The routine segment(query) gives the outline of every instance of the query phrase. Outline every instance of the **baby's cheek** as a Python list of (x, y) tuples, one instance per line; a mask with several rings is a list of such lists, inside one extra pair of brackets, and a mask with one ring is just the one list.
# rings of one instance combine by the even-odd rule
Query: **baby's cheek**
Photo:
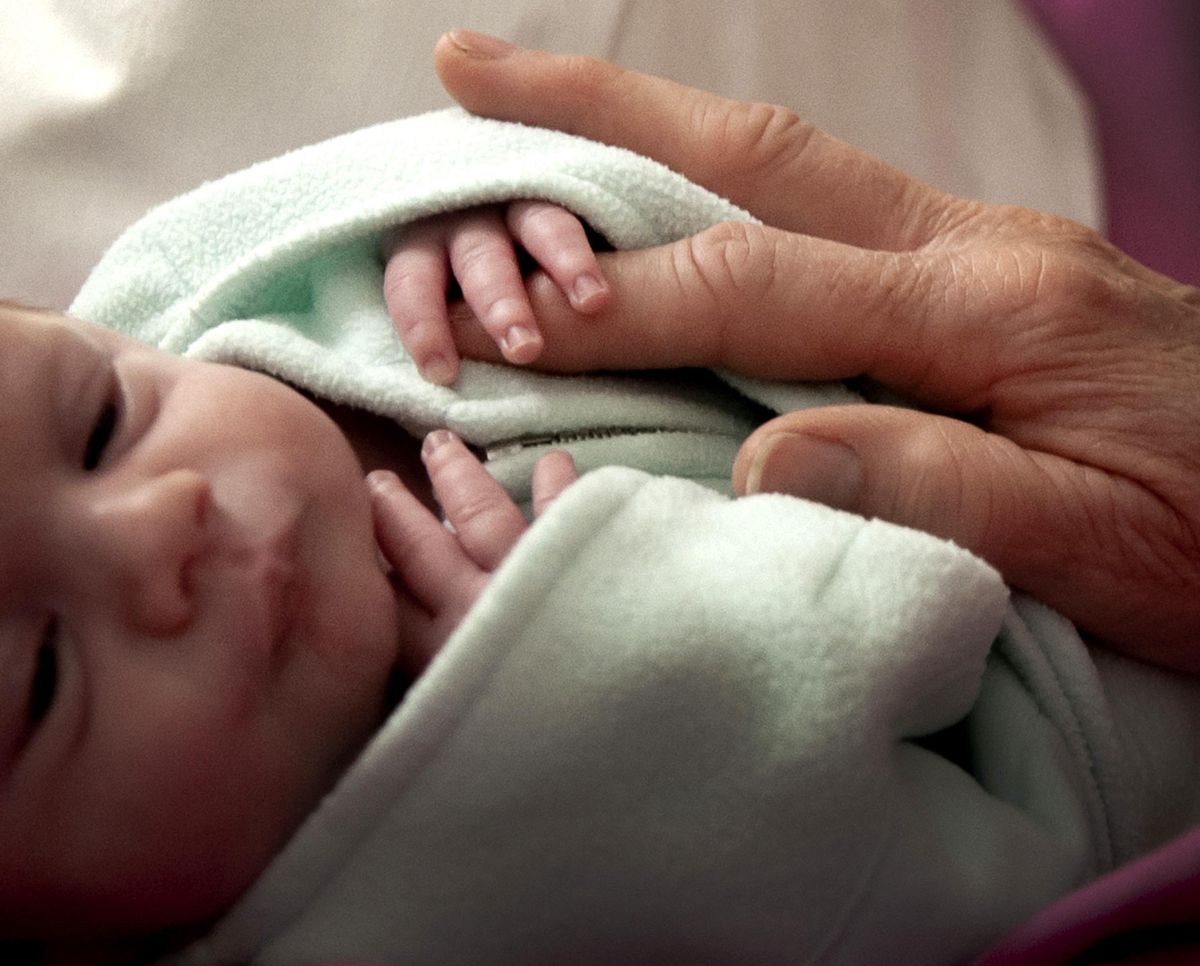
[(175, 780), (142, 804), (151, 810), (142, 826), (144, 877), (127, 879), (131, 887), (125, 898), (154, 908), (170, 922), (184, 922), (221, 913), (255, 881), (318, 801), (321, 793), (295, 740), (285, 742), (276, 729), (245, 724), (241, 732), (228, 733), (215, 726), (210, 733), (197, 732), (177, 749), (186, 768), (161, 777)]
[(251, 772), (245, 744), (238, 748), (214, 733), (190, 732), (186, 715), (137, 736), (127, 734), (122, 752), (91, 743), (88, 766), (64, 771), (55, 813), (46, 816), (46, 838), (40, 862), (45, 878), (40, 891), (53, 899), (57, 919), (101, 931), (120, 929), (138, 933), (192, 922), (221, 912), (253, 882), (291, 831), (280, 827), (281, 801), (272, 801), (282, 776), (260, 769)]

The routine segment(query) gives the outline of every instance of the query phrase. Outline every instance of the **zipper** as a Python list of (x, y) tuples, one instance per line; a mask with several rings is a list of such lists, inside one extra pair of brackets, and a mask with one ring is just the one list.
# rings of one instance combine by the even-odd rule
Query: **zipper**
[(534, 435), (519, 437), (490, 444), (483, 448), (485, 461), (513, 457), (528, 449), (544, 447), (562, 446), (585, 441), (644, 435), (659, 434), (671, 431), (658, 428), (632, 427), (598, 427), (554, 434)]

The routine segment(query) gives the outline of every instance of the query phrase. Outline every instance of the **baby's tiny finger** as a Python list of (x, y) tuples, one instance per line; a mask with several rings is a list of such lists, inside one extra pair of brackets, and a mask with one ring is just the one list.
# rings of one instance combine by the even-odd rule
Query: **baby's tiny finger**
[(578, 479), (578, 473), (572, 456), (564, 450), (554, 450), (539, 459), (534, 468), (532, 479), (532, 502), (534, 517), (540, 516), (547, 508), (567, 487)]
[(388, 256), (384, 276), (384, 297), (386, 306), (405, 347), (425, 379), (438, 385), (451, 385), (458, 376), (459, 359), (450, 331), (446, 305), (448, 263), (445, 242), (438, 225), (432, 223), (413, 227)]
[(518, 201), (507, 206), (506, 219), (511, 234), (537, 262), (566, 296), (575, 310), (587, 314), (598, 312), (609, 302), (610, 289), (602, 274), (581, 222), (574, 214), (558, 206), (544, 201)]
[(377, 544), (384, 558), (395, 571), (394, 578), (417, 602), (432, 613), (436, 613), (446, 594), (446, 590), (469, 563), (456, 539), (426, 507), (405, 487), (393, 472), (375, 471), (368, 476)]
[(427, 436), (422, 449), (422, 456), (434, 490), (447, 519), (454, 528), (461, 547), (475, 564), (489, 572), (497, 567), (526, 529), (526, 520), (508, 494), (458, 438), (447, 430), (437, 430)]
[(439, 635), (438, 621), (433, 609), (420, 601), (408, 589), (398, 582), (394, 582), (397, 602), (398, 625), (401, 629), (395, 662), (402, 671), (414, 678), (425, 669), (445, 640)]
[(450, 263), (465, 300), (510, 363), (523, 364), (533, 361), (541, 352), (543, 341), (529, 303), (513, 246), (506, 227), (497, 209), (484, 208), (463, 217), (454, 224), (448, 240)]

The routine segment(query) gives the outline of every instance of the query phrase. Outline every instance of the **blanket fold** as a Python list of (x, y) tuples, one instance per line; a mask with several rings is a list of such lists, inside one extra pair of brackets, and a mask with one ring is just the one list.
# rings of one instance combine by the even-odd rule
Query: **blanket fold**
[[(422, 963), (567, 961), (960, 962), (1054, 897), (1173, 834), (1200, 815), (1194, 781), (1200, 756), (1200, 687), (1192, 680), (1092, 652), (1063, 618), (1006, 588), (984, 561), (931, 536), (778, 495), (731, 501), (722, 496), (739, 443), (770, 412), (855, 399), (842, 386), (766, 384), (722, 373), (553, 376), (468, 361), (455, 388), (425, 384), (402, 349), (381, 301), (381, 232), (435, 212), (523, 197), (547, 198), (573, 209), (619, 248), (662, 244), (745, 213), (646, 158), (560, 134), (474, 118), (452, 109), (357, 132), (239, 172), (153, 211), (110, 249), (71, 311), (188, 356), (262, 369), (324, 398), (385, 414), (414, 435), (445, 425), (489, 451), (489, 468), (517, 499), (527, 498), (529, 467), (548, 442), (565, 439), (586, 474), (530, 529), (452, 638), (349, 771), (235, 908), (175, 962), (198, 964), (353, 958)], [(963, 752), (937, 752), (947, 734)]]

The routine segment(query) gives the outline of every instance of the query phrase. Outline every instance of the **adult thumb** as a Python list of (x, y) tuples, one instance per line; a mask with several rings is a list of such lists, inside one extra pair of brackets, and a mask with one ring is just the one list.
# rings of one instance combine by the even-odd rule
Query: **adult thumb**
[[(1004, 438), (991, 436), (973, 425), (945, 417), (884, 406), (851, 405), (787, 413), (760, 427), (744, 444), (734, 467), (734, 486), (741, 493), (780, 492), (808, 498), (833, 507), (906, 525), (942, 536), (989, 557), (1005, 557), (1005, 547), (997, 546), (990, 520), (999, 502), (995, 488), (1008, 489), (1007, 476), (1024, 452)], [(1031, 514), (1032, 504), (1013, 509)]]
[(938, 535), (978, 554), (998, 569), (1011, 586), (1031, 592), (1085, 628), (1119, 646), (1144, 638), (1146, 607), (1159, 607), (1160, 583), (1113, 569), (1131, 554), (1148, 559), (1150, 545), (1167, 530), (1168, 522), (1157, 518), (1162, 509), (1132, 482), (1048, 453), (1025, 449), (1011, 440), (957, 419), (886, 406), (856, 405), (813, 409), (783, 415), (760, 427), (744, 444), (734, 467), (734, 489), (740, 493), (775, 492), (796, 495), (868, 517), (875, 517)]

